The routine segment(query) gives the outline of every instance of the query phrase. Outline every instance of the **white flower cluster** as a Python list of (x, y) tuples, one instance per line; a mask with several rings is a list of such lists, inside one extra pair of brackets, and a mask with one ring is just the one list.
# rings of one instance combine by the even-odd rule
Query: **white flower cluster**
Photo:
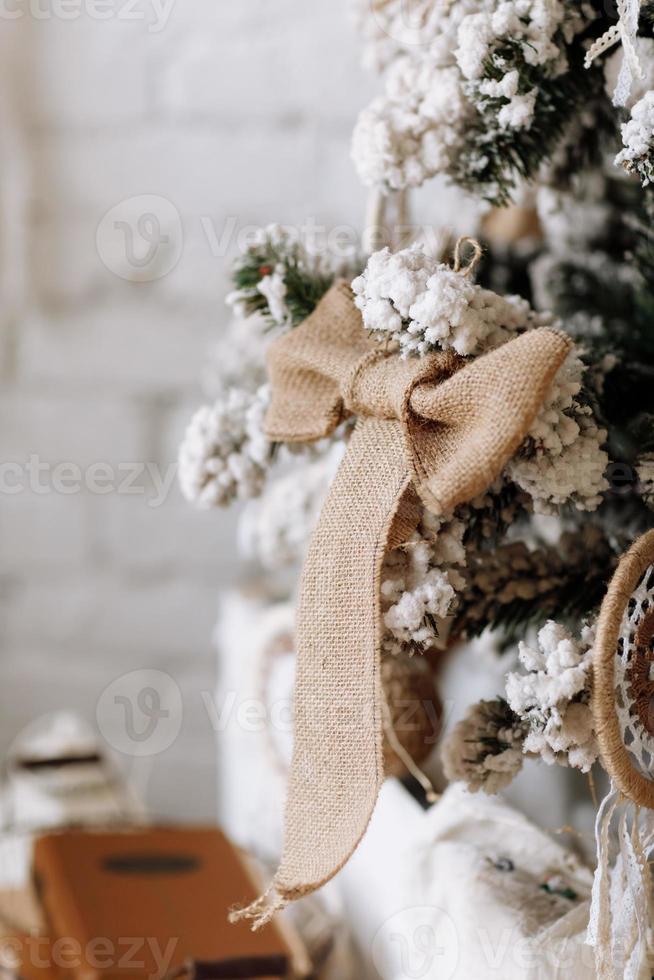
[(425, 510), (420, 526), (403, 546), (389, 553), (384, 564), (380, 589), (384, 624), (388, 632), (384, 642), (384, 650), (388, 653), (401, 653), (409, 646), (423, 650), (438, 645), (440, 624), (451, 612), (456, 596), (456, 591), (464, 588), (465, 582), (457, 568), (465, 564), (465, 551), (463, 545), (464, 523), (454, 518), (440, 519)]
[(405, 5), (397, 2), (384, 5), (384, 14), (373, 1), (371, 15), (375, 25), (365, 32), (368, 39), (391, 38), (378, 45), (377, 64), (387, 65), (384, 95), (375, 99), (360, 115), (353, 135), (353, 159), (363, 183), (393, 190), (419, 185), (438, 173), (448, 172), (466, 137), (466, 128), (474, 114), (490, 115), (488, 127), (500, 130), (523, 130), (531, 127), (539, 94), (537, 85), (525, 91), (516, 69), (500, 51), (509, 42), (531, 68), (536, 67), (553, 79), (568, 70), (567, 56), (559, 41), (569, 42), (586, 25), (589, 14), (583, 3), (577, 7), (559, 0), (463, 0), (434, 5), (430, 14), (418, 10), (407, 26)]
[(216, 401), (213, 406), (203, 406), (193, 416), (187, 428), (179, 453), (179, 484), (185, 498), (200, 507), (224, 506), (237, 499), (251, 498), (261, 492), (272, 455), (272, 445), (263, 433), (263, 421), (269, 400), (269, 387), (263, 386), (253, 393), (237, 388), (230, 389), (225, 397)]
[(248, 503), (239, 521), (239, 546), (244, 558), (257, 561), (264, 569), (277, 570), (302, 560), (321, 507), (344, 451), (344, 442), (336, 442), (331, 445), (326, 455), (308, 461), (270, 482), (259, 498)]
[(506, 471), (509, 478), (529, 494), (534, 502), (534, 509), (539, 513), (551, 513), (557, 506), (571, 501), (577, 509), (591, 511), (598, 507), (602, 499), (601, 495), (609, 486), (604, 475), (609, 459), (602, 447), (607, 437), (606, 429), (599, 429), (590, 407), (581, 403), (577, 397), (581, 390), (585, 367), (576, 352), (572, 351), (557, 374), (548, 395), (531, 428), (526, 446), (509, 463)]
[(621, 127), (622, 139), (624, 148), (615, 158), (616, 165), (622, 166), (627, 172), (638, 174), (644, 187), (654, 180), (654, 90), (648, 92), (632, 107), (630, 119)]
[(529, 728), (523, 747), (523, 752), (540, 756), (549, 764), (558, 763), (571, 766), (587, 773), (598, 757), (598, 749), (589, 703), (589, 690), (592, 662), (593, 628), (583, 627), (580, 641), (576, 641), (562, 625), (550, 620), (538, 633), (538, 644), (535, 649), (522, 642), (519, 647), (519, 658), (527, 673), (512, 672), (506, 676), (506, 692), (509, 706)]
[(352, 282), (356, 305), (361, 310), (365, 327), (381, 338), (396, 340), (403, 356), (422, 355), (436, 350), (451, 349), (464, 356), (476, 355), (495, 348), (519, 332), (535, 326), (550, 325), (555, 321), (550, 315), (537, 315), (525, 300), (518, 297), (503, 297), (479, 286), (426, 252), (419, 243), (392, 254), (388, 248), (372, 254), (362, 275)]

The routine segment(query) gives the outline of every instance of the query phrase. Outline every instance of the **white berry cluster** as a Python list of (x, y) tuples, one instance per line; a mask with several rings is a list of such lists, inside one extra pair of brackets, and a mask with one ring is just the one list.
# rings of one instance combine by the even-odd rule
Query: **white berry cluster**
[(463, 545), (464, 523), (452, 517), (440, 519), (425, 510), (419, 528), (403, 546), (389, 553), (384, 564), (381, 587), (383, 622), (387, 632), (383, 645), (385, 652), (398, 654), (408, 648), (423, 650), (438, 645), (439, 627), (452, 610), (456, 597), (456, 592), (466, 586), (459, 570), (465, 563), (465, 551)]
[(352, 288), (366, 328), (381, 338), (397, 341), (402, 356), (423, 355), (436, 350), (453, 349), (462, 356), (477, 355), (498, 346), (519, 332), (534, 326), (549, 325), (554, 322), (552, 316), (536, 314), (525, 300), (517, 297), (503, 297), (479, 286), (426, 252), (421, 244), (416, 244), (393, 254), (387, 247), (371, 256), (363, 273), (353, 281)]
[(462, 87), (462, 77), (454, 56), (457, 43), (457, 30), (466, 14), (479, 8), (477, 0), (462, 0), (458, 3), (431, 4), (430, 11), (412, 11), (411, 24), (419, 27), (414, 37), (407, 37), (407, 5), (400, 0), (384, 6), (374, 4), (368, 15), (373, 24), (372, 35), (391, 39), (383, 42), (384, 55), (376, 60), (388, 65), (385, 77), (385, 91), (360, 113), (353, 135), (352, 157), (363, 184), (392, 190), (418, 186), (433, 175), (447, 171), (460, 148), (464, 122), (472, 111)]
[(190, 501), (203, 508), (226, 505), (237, 499), (246, 499), (260, 494), (272, 456), (272, 445), (263, 433), (263, 422), (269, 399), (269, 387), (263, 386), (253, 393), (241, 388), (231, 388), (226, 395), (211, 406), (203, 406), (193, 416), (187, 428), (179, 453), (179, 482), (183, 495)]
[(405, 55), (393, 63), (388, 71), (385, 95), (377, 97), (359, 115), (352, 137), (352, 157), (363, 185), (394, 190), (419, 186), (434, 175), (447, 172), (460, 150), (463, 132), (462, 128), (468, 115), (469, 107), (461, 86), (460, 74), (455, 65), (443, 65), (427, 55), (418, 60)]
[(487, 63), (494, 58), (497, 47), (507, 39), (520, 46), (525, 61), (532, 66), (547, 66), (548, 74), (554, 77), (565, 72), (568, 66), (565, 53), (555, 41), (559, 30), (568, 44), (585, 23), (581, 3), (576, 11), (568, 4), (554, 0), (513, 0), (498, 3), (481, 1), (478, 12), (465, 16), (458, 30), (457, 62), (465, 78), (471, 80), (483, 78)]
[(616, 165), (622, 166), (627, 172), (637, 174), (640, 178), (642, 183), (645, 187), (654, 180), (654, 90), (646, 93), (632, 108), (630, 118), (621, 128), (623, 148), (615, 158)]
[(521, 642), (519, 646), (519, 657), (525, 672), (513, 672), (507, 675), (506, 684), (507, 700), (512, 710), (529, 727), (522, 750), (526, 753), (540, 755), (549, 765), (556, 762), (577, 768), (584, 772), (588, 772), (598, 756), (598, 747), (594, 731), (589, 699), (594, 633), (590, 627), (583, 628), (580, 640), (576, 641), (565, 627), (550, 620), (539, 632), (535, 648)]
[(547, 513), (567, 502), (572, 502), (577, 509), (591, 511), (598, 507), (609, 484), (604, 475), (609, 459), (603, 447), (607, 437), (606, 431), (598, 426), (591, 408), (579, 400), (585, 367), (576, 352), (572, 351), (557, 374), (549, 393), (530, 430), (527, 442), (507, 466), (508, 478), (531, 495), (536, 512)]
[(530, 70), (536, 68), (545, 78), (555, 78), (569, 69), (565, 46), (587, 23), (592, 13), (584, 4), (572, 5), (561, 0), (463, 0), (432, 5), (429, 11), (418, 8), (408, 22), (404, 3), (379, 4), (372, 2), (368, 20), (363, 19), (368, 59), (385, 68), (385, 92), (362, 111), (354, 131), (352, 151), (355, 164), (363, 183), (391, 190), (419, 186), (429, 177), (449, 171), (463, 145), (470, 122), (480, 116), (488, 121), (488, 130), (515, 131), (531, 128), (538, 99), (543, 97), (536, 83), (529, 87), (505, 54), (509, 44)]

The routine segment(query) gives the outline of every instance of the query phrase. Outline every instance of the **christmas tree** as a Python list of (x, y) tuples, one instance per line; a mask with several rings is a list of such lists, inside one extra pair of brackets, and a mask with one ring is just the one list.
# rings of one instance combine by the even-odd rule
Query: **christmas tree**
[[(492, 794), (506, 786), (530, 756), (588, 773), (602, 754), (602, 742), (592, 702), (598, 619), (611, 577), (626, 551), (650, 531), (654, 506), (654, 252), (649, 238), (654, 202), (654, 3), (622, 0), (615, 11), (595, 0), (414, 0), (409, 19), (403, 0), (357, 0), (355, 8), (367, 65), (380, 75), (380, 94), (358, 114), (351, 145), (354, 164), (370, 197), (362, 251), (345, 262), (315, 251), (283, 225), (265, 228), (235, 264), (229, 304), (235, 316), (212, 363), (217, 400), (192, 419), (179, 459), (184, 495), (203, 508), (249, 500), (241, 519), (245, 553), (274, 575), (305, 560), (310, 536), (345, 451), (360, 430), (355, 420), (375, 413), (357, 392), (325, 431), (284, 441), (272, 429), (281, 368), (266, 377), (266, 352), (315, 318), (338, 317), (334, 290), (351, 304), (366, 339), (366, 356), (383, 355), (417, 376), (429, 363), (445, 381), (468, 377), (474, 397), (474, 371), (504, 378), (512, 368), (500, 365), (502, 352), (523, 350), (534, 371), (510, 382), (516, 398), (528, 389), (538, 403), (517, 413), (511, 439), (497, 448), (491, 418), (478, 445), (478, 479), (443, 508), (414, 481), (411, 526), (385, 549), (378, 579), (379, 654), (386, 772), (416, 767), (432, 749), (418, 735), (404, 733), (394, 711), (397, 692), (434, 691), (441, 654), (485, 632), (499, 649), (516, 648), (520, 658), (495, 699), (474, 704), (440, 749), (447, 777)], [(468, 241), (450, 242), (411, 223), (410, 194), (437, 176), (479, 202), (479, 224)], [(649, 671), (616, 684), (617, 716), (641, 776), (654, 759), (654, 726), (651, 722)], [(461, 412), (473, 411), (464, 397), (452, 413), (427, 418), (462, 441), (479, 438), (479, 419), (463, 424)], [(648, 579), (642, 576), (628, 615), (647, 615)], [(551, 364), (539, 367), (539, 350), (526, 346), (537, 337), (550, 339)], [(457, 451), (449, 443), (438, 460), (443, 473)], [(284, 357), (306, 356), (291, 340)], [(651, 637), (635, 647), (644, 657), (651, 648)], [(533, 392), (544, 376), (542, 397)]]

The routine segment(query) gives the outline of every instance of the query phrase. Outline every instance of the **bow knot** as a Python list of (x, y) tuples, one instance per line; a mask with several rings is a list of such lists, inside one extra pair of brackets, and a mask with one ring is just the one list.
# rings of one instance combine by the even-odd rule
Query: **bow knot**
[(434, 353), (422, 358), (403, 359), (395, 352), (387, 351), (366, 333), (348, 285), (342, 281), (333, 286), (312, 316), (271, 344), (268, 362), (273, 397), (266, 418), (266, 433), (272, 440), (288, 442), (312, 441), (329, 435), (348, 415), (395, 421), (401, 426), (407, 468), (426, 507), (440, 514), (484, 491), (492, 483), (525, 436), (556, 371), (570, 347), (570, 340), (559, 331), (543, 328), (525, 334), (469, 364), (452, 351)]
[(408, 410), (407, 400), (414, 386), (422, 381), (436, 382), (453, 373), (464, 362), (453, 352), (433, 354), (421, 359), (402, 360), (371, 339), (364, 329), (348, 285), (342, 280), (331, 289), (314, 314), (293, 330), (274, 341), (268, 353), (268, 369), (272, 390), (272, 400), (266, 418), (266, 432), (271, 440), (289, 442), (312, 441), (329, 435), (349, 414), (384, 419), (404, 419)]

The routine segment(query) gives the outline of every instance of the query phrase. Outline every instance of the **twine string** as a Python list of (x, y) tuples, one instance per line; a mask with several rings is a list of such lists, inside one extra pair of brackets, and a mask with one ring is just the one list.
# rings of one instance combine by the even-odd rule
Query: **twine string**
[(381, 705), (384, 730), (388, 743), (392, 750), (398, 757), (407, 770), (416, 780), (425, 791), (427, 802), (436, 803), (441, 796), (435, 790), (431, 781), (400, 742), (393, 724), (391, 711), (386, 694), (384, 691)]
[[(483, 250), (480, 244), (476, 239), (466, 236), (462, 236), (457, 241), (454, 248), (454, 257), (453, 267), (454, 271), (467, 277), (472, 275), (477, 267), (483, 255)], [(465, 245), (469, 245), (472, 250), (472, 255), (465, 267), (462, 263), (462, 250)]]

